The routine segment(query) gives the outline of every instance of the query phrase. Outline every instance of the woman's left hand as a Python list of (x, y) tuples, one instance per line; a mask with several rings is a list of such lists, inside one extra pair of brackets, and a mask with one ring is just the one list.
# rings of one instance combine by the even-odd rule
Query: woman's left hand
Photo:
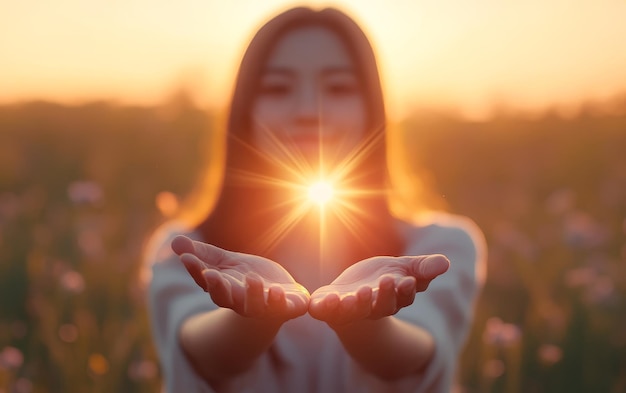
[(433, 255), (392, 257), (384, 256), (374, 257), (360, 261), (351, 266), (342, 273), (329, 285), (321, 287), (312, 294), (309, 306), (309, 312), (312, 317), (336, 326), (343, 325), (363, 319), (377, 319), (395, 314), (398, 310), (413, 303), (415, 293), (425, 291), (430, 283), (434, 278), (448, 270), (450, 263), (445, 256), (438, 254)]

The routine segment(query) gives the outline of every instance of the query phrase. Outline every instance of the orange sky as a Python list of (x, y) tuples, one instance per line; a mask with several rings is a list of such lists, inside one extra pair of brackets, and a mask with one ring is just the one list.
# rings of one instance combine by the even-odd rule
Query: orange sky
[[(569, 105), (584, 99), (602, 100), (626, 89), (626, 1), (620, 0), (338, 0), (334, 2), (311, 1), (305, 4), (317, 6), (331, 4), (344, 9), (363, 25), (378, 52), (391, 115), (402, 116), (411, 107), (455, 107), (472, 116), (481, 116), (495, 102), (500, 101), (513, 108), (534, 109), (554, 104)], [(52, 2), (29, 0), (0, 0), (0, 103), (39, 98), (70, 102), (101, 98), (134, 103), (156, 103), (182, 83), (188, 84), (201, 105), (222, 106), (228, 98), (233, 76), (243, 49), (256, 27), (278, 10), (301, 3), (287, 0), (178, 0), (56, 0)]]

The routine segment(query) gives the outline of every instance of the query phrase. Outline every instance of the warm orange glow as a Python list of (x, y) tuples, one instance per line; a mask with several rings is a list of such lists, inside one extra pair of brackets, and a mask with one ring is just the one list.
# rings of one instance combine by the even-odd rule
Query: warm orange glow
[[(305, 158), (287, 146), (268, 129), (268, 134), (275, 145), (272, 153), (260, 151), (249, 144), (248, 149), (254, 150), (281, 170), (280, 176), (261, 175), (257, 173), (239, 173), (238, 181), (272, 187), (283, 191), (285, 196), (281, 204), (290, 208), (288, 213), (272, 227), (268, 228), (260, 239), (260, 247), (270, 249), (283, 239), (294, 227), (306, 217), (314, 214), (319, 217), (318, 224), (323, 239), (331, 228), (325, 228), (326, 218), (331, 216), (343, 224), (345, 228), (358, 236), (357, 218), (367, 213), (355, 202), (355, 198), (382, 192), (381, 190), (355, 188), (350, 186), (361, 175), (356, 170), (385, 135), (381, 133), (364, 140), (351, 151), (336, 160), (326, 159), (320, 148), (320, 161), (317, 168), (312, 168)], [(234, 139), (230, 143), (245, 143), (240, 140)]]
[[(377, 53), (391, 116), (401, 116), (414, 107), (456, 108), (463, 113), (479, 115), (499, 100), (512, 108), (540, 109), (548, 105), (573, 105), (586, 99), (605, 99), (626, 89), (626, 40), (618, 38), (626, 36), (626, 2), (578, 2), (574, 8), (566, 1), (512, 0), (504, 4), (495, 0), (472, 2), (457, 0), (438, 2), (336, 0), (332, 2), (314, 0), (306, 3), (319, 8), (330, 4), (346, 11), (360, 24), (371, 39)], [(294, 5), (290, 0), (220, 2), (188, 1), (183, 3), (142, 0), (131, 2), (81, 2), (74, 0), (36, 3), (15, 1), (3, 4), (0, 20), (2, 36), (12, 38), (1, 40), (0, 103), (39, 98), (74, 102), (87, 99), (113, 99), (124, 102), (156, 104), (181, 85), (188, 87), (199, 105), (224, 107), (229, 97), (235, 72), (244, 47), (261, 24), (281, 10)]]
[(324, 180), (319, 180), (309, 185), (307, 195), (309, 201), (317, 205), (322, 208), (329, 202), (333, 199), (334, 193), (334, 187), (332, 183), (328, 181)]

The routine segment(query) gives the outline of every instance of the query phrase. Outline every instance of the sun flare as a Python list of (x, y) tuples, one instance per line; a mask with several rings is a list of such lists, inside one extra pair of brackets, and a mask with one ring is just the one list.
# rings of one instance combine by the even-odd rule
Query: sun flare
[(382, 132), (372, 134), (344, 154), (329, 154), (320, 146), (319, 162), (313, 164), (296, 149), (277, 138), (271, 130), (266, 129), (275, 148), (272, 154), (260, 150), (251, 144), (231, 135), (232, 143), (240, 143), (252, 153), (258, 155), (276, 169), (276, 173), (269, 175), (246, 171), (236, 172), (236, 181), (242, 184), (256, 183), (258, 186), (283, 192), (285, 196), (283, 200), (271, 206), (267, 206), (267, 210), (280, 209), (284, 211), (282, 218), (269, 224), (257, 241), (263, 249), (270, 250), (301, 222), (308, 222), (319, 227), (321, 238), (330, 237), (338, 225), (359, 237), (359, 220), (368, 213), (359, 202), (385, 192), (384, 190), (363, 186), (360, 178), (364, 175), (359, 170), (360, 165), (367, 159), (384, 136)]
[(321, 208), (325, 206), (329, 202), (332, 200), (335, 192), (333, 184), (331, 182), (324, 180), (319, 180), (309, 185), (307, 192), (308, 201), (317, 205)]

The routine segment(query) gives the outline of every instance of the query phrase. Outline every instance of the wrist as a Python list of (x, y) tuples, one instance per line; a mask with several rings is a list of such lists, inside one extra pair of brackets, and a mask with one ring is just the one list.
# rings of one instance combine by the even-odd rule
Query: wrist
[(232, 316), (233, 320), (240, 326), (243, 328), (250, 329), (256, 332), (269, 332), (278, 331), (283, 324), (288, 320), (281, 316), (248, 316), (242, 315), (233, 311)]
[(336, 332), (339, 336), (346, 335), (361, 334), (359, 333), (365, 332), (371, 334), (376, 331), (383, 329), (391, 322), (391, 315), (376, 319), (370, 319), (366, 318), (345, 323), (339, 324), (334, 324), (330, 322), (327, 323), (330, 328)]

